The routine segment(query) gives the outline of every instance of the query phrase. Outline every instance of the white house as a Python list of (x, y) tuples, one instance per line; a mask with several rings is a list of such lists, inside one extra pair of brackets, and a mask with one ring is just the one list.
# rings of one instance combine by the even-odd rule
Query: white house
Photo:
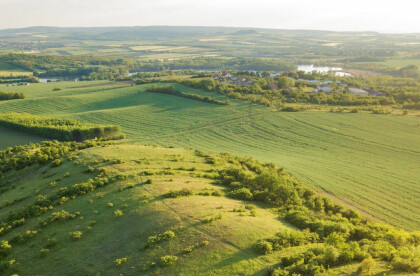
[(352, 87), (348, 88), (348, 89), (351, 94), (362, 96), (367, 96), (369, 95), (367, 91), (357, 88), (353, 87)]

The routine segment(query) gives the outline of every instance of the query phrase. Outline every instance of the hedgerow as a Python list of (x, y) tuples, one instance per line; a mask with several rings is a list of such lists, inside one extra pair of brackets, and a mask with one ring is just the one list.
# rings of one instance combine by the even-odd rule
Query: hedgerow
[(121, 132), (121, 128), (119, 126), (111, 125), (98, 125), (83, 123), (73, 119), (66, 119), (42, 116), (34, 115), (26, 113), (6, 113), (0, 114), (0, 125), (6, 127), (27, 133), (37, 135), (48, 138), (63, 141), (81, 141), (98, 138), (111, 139), (121, 139), (125, 137)]
[(222, 101), (214, 99), (208, 96), (202, 96), (195, 94), (191, 94), (178, 91), (171, 85), (164, 85), (162, 86), (152, 85), (147, 88), (147, 92), (158, 93), (167, 94), (171, 95), (190, 99), (208, 103), (220, 105), (229, 105), (229, 101)]
[(0, 90), (0, 101), (10, 100), (17, 99), (25, 99), (26, 97), (27, 96), (23, 93), (15, 92), (6, 93), (8, 92), (1, 92)]
[(180, 189), (182, 190), (172, 191), (168, 192), (165, 196), (169, 198), (175, 198), (188, 196), (192, 196), (194, 194), (191, 190), (187, 189)]

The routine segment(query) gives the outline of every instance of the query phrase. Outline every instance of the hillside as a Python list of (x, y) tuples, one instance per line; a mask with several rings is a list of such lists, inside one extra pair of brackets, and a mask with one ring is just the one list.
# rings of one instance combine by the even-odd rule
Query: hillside
[[(241, 156), (251, 156), (262, 161), (273, 162), (285, 168), (306, 184), (344, 204), (352, 206), (369, 216), (409, 230), (420, 229), (420, 215), (416, 210), (420, 209), (418, 184), (420, 152), (418, 151), (420, 118), (384, 115), (319, 112), (274, 112), (267, 108), (241, 101), (232, 100), (229, 106), (220, 106), (175, 96), (145, 92), (148, 85), (133, 86), (122, 83), (102, 82), (62, 82), (18, 87), (5, 87), (1, 89), (6, 92), (13, 91), (24, 92), (28, 99), (0, 102), (0, 112), (24, 112), (77, 119), (88, 123), (120, 125), (130, 142), (150, 143), (168, 146), (184, 147), (216, 152), (227, 152)], [(175, 84), (179, 91), (207, 96), (209, 93)], [(211, 94), (213, 98), (224, 101), (227, 97)], [(59, 91), (51, 91), (57, 86), (64, 89)], [(0, 145), (6, 148), (10, 143)]]
[[(294, 259), (282, 260), (286, 256), (292, 257), (309, 251), (316, 255), (317, 262), (332, 268), (329, 273), (340, 275), (352, 273), (358, 269), (360, 262), (371, 254), (376, 258), (366, 271), (376, 273), (389, 271), (389, 263), (381, 260), (392, 260), (393, 267), (401, 269), (419, 269), (409, 260), (402, 260), (403, 256), (412, 256), (415, 263), (415, 251), (403, 251), (420, 242), (418, 235), (383, 226), (362, 222), (356, 213), (325, 201), (325, 212), (312, 213), (318, 220), (317, 225), (325, 225), (312, 233), (297, 231), (287, 220), (297, 223), (292, 212), (310, 212), (301, 204), (317, 198), (281, 169), (251, 160), (227, 155), (210, 155), (197, 151), (130, 144), (98, 143), (91, 141), (83, 143), (48, 143), (16, 148), (11, 151), (0, 153), (3, 157), (0, 166), (2, 172), (0, 202), (1, 239), (0, 256), (0, 275), (88, 275), (92, 274), (127, 275), (266, 275), (271, 267), (285, 267), (287, 262), (295, 263)], [(258, 241), (273, 239), (278, 232), (294, 234), (293, 245), (284, 245), (264, 255), (258, 249)], [(286, 192), (294, 191), (289, 196), (276, 192), (270, 195), (271, 203), (258, 203), (257, 187), (250, 187), (254, 175), (260, 184), (267, 183)], [(286, 269), (292, 271), (322, 271), (310, 256), (311, 264), (297, 264)], [(254, 194), (254, 201), (235, 199), (247, 186)], [(365, 235), (379, 235), (373, 240), (359, 240)], [(264, 180), (267, 176), (266, 172), (271, 172), (272, 180)], [(344, 245), (340, 239), (342, 234), (348, 240)], [(25, 157), (25, 162), (10, 162)], [(341, 234), (328, 234), (333, 229)], [(389, 258), (391, 247), (394, 255)], [(236, 178), (243, 182), (231, 182)], [(235, 170), (240, 174), (234, 177)], [(283, 200), (281, 204), (275, 198)]]

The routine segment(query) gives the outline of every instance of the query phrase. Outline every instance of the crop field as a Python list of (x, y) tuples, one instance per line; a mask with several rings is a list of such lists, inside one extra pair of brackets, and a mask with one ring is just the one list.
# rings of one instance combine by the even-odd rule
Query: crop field
[[(236, 155), (253, 157), (259, 160), (272, 162), (284, 167), (300, 180), (342, 203), (353, 206), (367, 215), (409, 230), (420, 229), (419, 199), (420, 157), (419, 139), (420, 135), (420, 117), (409, 116), (316, 112), (276, 112), (264, 107), (232, 99), (230, 106), (220, 106), (168, 95), (145, 92), (147, 85), (133, 86), (123, 83), (93, 82), (63, 83), (38, 84), (27, 87), (5, 87), (4, 92), (15, 91), (23, 92), (29, 97), (24, 100), (14, 100), (0, 103), (0, 112), (12, 111), (72, 118), (91, 123), (120, 125), (130, 142), (192, 148), (216, 152), (228, 152)], [(175, 85), (180, 92), (208, 95), (206, 92)], [(224, 101), (227, 97), (211, 94), (213, 98)], [(63, 90), (51, 91), (56, 86), (60, 86)]]
[(146, 45), (142, 46), (133, 46), (129, 48), (135, 51), (171, 51), (183, 49), (185, 50), (190, 48), (191, 47), (185, 46), (175, 46), (177, 47), (169, 46), (163, 46), (153, 45), (147, 46), (149, 45)]
[(391, 67), (397, 68), (397, 69), (410, 65), (415, 65), (420, 68), (420, 59), (408, 58), (393, 58), (385, 61), (376, 63), (376, 64), (380, 64), (385, 65)]

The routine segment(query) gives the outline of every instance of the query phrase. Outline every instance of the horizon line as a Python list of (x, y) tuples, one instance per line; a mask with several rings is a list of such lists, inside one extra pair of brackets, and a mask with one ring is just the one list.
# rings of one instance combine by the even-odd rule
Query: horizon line
[(317, 29), (295, 28), (290, 28), (281, 29), (283, 28), (265, 27), (255, 27), (247, 26), (249, 27), (239, 26), (226, 26), (204, 25), (126, 25), (88, 26), (68, 26), (34, 25), (29, 26), (21, 27), (16, 27), (0, 28), (0, 31), (13, 30), (25, 29), (34, 28), (60, 28), (64, 29), (79, 28), (83, 29), (84, 28), (125, 28), (148, 27), (178, 27), (213, 28), (232, 28), (247, 29), (268, 30), (291, 31), (318, 31), (325, 32), (348, 33), (371, 33), (391, 35), (403, 34), (410, 35), (420, 35), (420, 32), (388, 32), (368, 30), (337, 30)]

